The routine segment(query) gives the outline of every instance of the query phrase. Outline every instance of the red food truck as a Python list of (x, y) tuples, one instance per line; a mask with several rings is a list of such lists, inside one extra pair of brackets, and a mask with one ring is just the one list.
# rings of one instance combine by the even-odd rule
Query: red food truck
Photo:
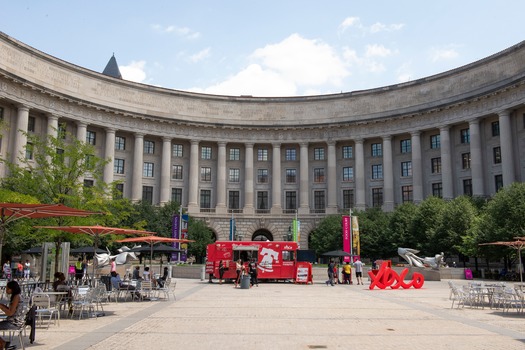
[(299, 283), (307, 283), (312, 282), (312, 265), (308, 262), (298, 262), (297, 259), (298, 242), (282, 241), (218, 241), (207, 246), (206, 274), (212, 274), (215, 278), (219, 278), (219, 263), (222, 259), (225, 269), (223, 278), (227, 280), (236, 278), (236, 261), (241, 258), (243, 265), (247, 266), (252, 259), (256, 259), (258, 267), (258, 280), (292, 280)]

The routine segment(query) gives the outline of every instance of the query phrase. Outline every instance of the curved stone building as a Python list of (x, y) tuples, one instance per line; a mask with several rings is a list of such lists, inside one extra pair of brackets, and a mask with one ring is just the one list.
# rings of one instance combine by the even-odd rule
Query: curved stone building
[[(59, 123), (81, 140), (94, 144), (100, 156), (111, 160), (104, 170), (104, 181), (121, 180), (119, 187), (124, 196), (134, 201), (142, 200), (161, 205), (171, 200), (179, 202), (192, 216), (204, 218), (219, 239), (229, 239), (229, 218), (234, 217), (243, 240), (258, 239), (282, 240), (286, 236), (291, 220), (297, 216), (301, 223), (301, 244), (307, 248), (307, 235), (325, 215), (377, 206), (389, 211), (402, 202), (419, 202), (432, 195), (450, 198), (461, 195), (490, 196), (503, 186), (525, 179), (525, 42), (463, 67), (418, 80), (369, 90), (329, 95), (300, 97), (259, 98), (248, 96), (218, 96), (178, 91), (130, 82), (88, 70), (48, 55), (0, 32), (0, 115), (10, 127), (1, 142), (1, 156), (24, 154), (27, 140), (21, 130), (42, 135), (56, 133)], [(5, 166), (1, 165), (0, 176), (5, 175)]]

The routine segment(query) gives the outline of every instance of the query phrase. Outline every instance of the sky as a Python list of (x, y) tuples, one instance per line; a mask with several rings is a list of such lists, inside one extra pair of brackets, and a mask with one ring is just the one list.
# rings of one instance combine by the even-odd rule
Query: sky
[(525, 0), (441, 0), (437, 1), (407, 0), (356, 1), (352, 0), (253, 0), (213, 0), (199, 1), (153, 0), (149, 1), (125, 0), (0, 0), (0, 31), (39, 50), (70, 63), (101, 73), (114, 53), (124, 80), (172, 89), (219, 95), (248, 95), (266, 97), (320, 95), (377, 88), (423, 78), (462, 66), (489, 56), (525, 40)]

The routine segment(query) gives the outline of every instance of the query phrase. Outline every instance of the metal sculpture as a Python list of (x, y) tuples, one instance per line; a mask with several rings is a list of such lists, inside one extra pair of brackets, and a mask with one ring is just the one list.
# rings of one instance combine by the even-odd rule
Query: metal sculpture
[(414, 249), (408, 248), (404, 248), (398, 247), (398, 254), (406, 260), (409, 264), (409, 265), (422, 268), (426, 267), (430, 267), (435, 270), (439, 270), (440, 266), (445, 266), (444, 256), (443, 252), (439, 254), (437, 254), (433, 257), (426, 257), (422, 258), (416, 255), (419, 251)]

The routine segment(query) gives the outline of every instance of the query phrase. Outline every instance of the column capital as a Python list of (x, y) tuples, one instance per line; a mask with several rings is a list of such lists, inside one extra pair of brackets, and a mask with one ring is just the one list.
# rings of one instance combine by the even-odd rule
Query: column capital
[(135, 138), (143, 138), (145, 135), (145, 133), (137, 132), (135, 132), (134, 135)]
[(167, 136), (163, 136), (162, 138), (163, 142), (170, 142), (171, 144), (172, 138), (172, 137)]
[(362, 144), (364, 143), (364, 139), (362, 138), (357, 138), (355, 139), (354, 140), (355, 144)]
[(442, 132), (448, 132), (450, 128), (450, 126), (448, 125), (442, 125), (444, 126), (440, 126), (439, 129)]
[(76, 121), (77, 126), (80, 127), (87, 127), (88, 124), (86, 122), (82, 121)]
[(279, 142), (275, 142), (273, 143), (272, 144), (273, 148), (279, 148), (281, 147), (281, 143)]
[(326, 144), (329, 146), (334, 146), (336, 145), (336, 141), (334, 140), (330, 140), (326, 141)]
[(299, 143), (300, 147), (307, 147), (309, 146), (309, 142), (301, 142)]
[(474, 117), (476, 118), (472, 118), (468, 120), (469, 125), (475, 125), (479, 124), (480, 120), (480, 118), (478, 117)]
[(27, 106), (22, 104), (18, 104), (17, 107), (18, 110), (21, 111), (29, 111), (30, 108)]
[(105, 128), (106, 133), (114, 133), (112, 134), (116, 133), (116, 128), (110, 127), (106, 127), (108, 128)]
[(393, 138), (392, 137), (391, 135), (385, 135), (383, 136), (382, 137), (383, 141), (389, 141)]
[(217, 143), (219, 147), (225, 147), (227, 144), (227, 142), (225, 141), (218, 141)]
[(511, 112), (512, 111), (508, 110), (497, 111), (498, 116), (503, 117), (509, 117), (511, 113)]
[(199, 145), (200, 141), (199, 140), (191, 139), (190, 141), (191, 145)]
[(249, 148), (247, 147), (252, 148), (254, 147), (254, 143), (252, 142), (248, 142), (243, 144), (246, 146), (244, 147)]
[(421, 135), (421, 131), (420, 130), (416, 130), (411, 132), (410, 131), (410, 135), (413, 137), (416, 136), (416, 137)]

